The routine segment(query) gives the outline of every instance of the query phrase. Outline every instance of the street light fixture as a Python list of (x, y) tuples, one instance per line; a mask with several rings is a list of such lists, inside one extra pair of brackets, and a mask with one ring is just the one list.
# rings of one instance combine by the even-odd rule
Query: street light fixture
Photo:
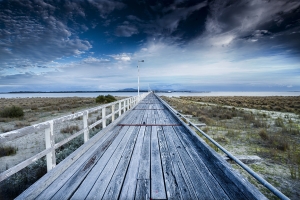
[(139, 62), (145, 62), (143, 61), (145, 60), (142, 60), (138, 61), (138, 67), (137, 65), (138, 71), (138, 102), (140, 100), (139, 93)]

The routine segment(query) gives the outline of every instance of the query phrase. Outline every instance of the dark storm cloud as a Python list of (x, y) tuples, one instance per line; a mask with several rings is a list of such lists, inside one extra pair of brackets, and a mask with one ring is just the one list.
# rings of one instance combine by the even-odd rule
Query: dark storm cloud
[(245, 0), (238, 1), (226, 0), (215, 0), (209, 4), (210, 13), (207, 18), (206, 23), (206, 34), (209, 37), (213, 37), (217, 35), (231, 35), (234, 40), (243, 39), (259, 43), (254, 45), (266, 45), (272, 48), (288, 49), (291, 48), (295, 51), (299, 51), (300, 40), (298, 38), (300, 37), (299, 33), (300, 27), (300, 2), (292, 0), (291, 1), (283, 0), (268, 1), (258, 0), (249, 1)]
[[(145, 33), (150, 37), (156, 37), (167, 38), (169, 37), (174, 38), (177, 40), (182, 40), (181, 36), (185, 34), (191, 36), (191, 33), (188, 33), (186, 29), (187, 27), (181, 24), (191, 21), (195, 21), (195, 19), (190, 19), (191, 15), (195, 13), (208, 5), (206, 1), (190, 1), (151, 1), (146, 2), (134, 6), (139, 6), (142, 12), (135, 12), (138, 14), (136, 15), (129, 14), (127, 17), (128, 20), (136, 25), (140, 31), (140, 32)], [(196, 23), (188, 24), (193, 31), (199, 30)], [(205, 18), (198, 19), (204, 23), (205, 22)], [(199, 35), (203, 32), (197, 31), (197, 35)], [(188, 37), (184, 39), (191, 39)]]

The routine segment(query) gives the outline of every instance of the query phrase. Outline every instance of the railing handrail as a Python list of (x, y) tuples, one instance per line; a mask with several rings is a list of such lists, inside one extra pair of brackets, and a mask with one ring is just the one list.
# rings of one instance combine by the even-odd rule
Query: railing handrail
[[(115, 120), (115, 116), (117, 113), (119, 117), (127, 111), (131, 109), (135, 105), (150, 93), (144, 93), (139, 96), (131, 97), (88, 109), (77, 112), (76, 113), (60, 117), (33, 125), (1, 134), (0, 135), (0, 144), (6, 142), (31, 134), (35, 132), (45, 130), (46, 148), (42, 151), (14, 166), (1, 173), (0, 174), (0, 182), (34, 162), (46, 155), (47, 167), (47, 171), (49, 171), (56, 166), (55, 148), (56, 149), (65, 144), (71, 140), (84, 133), (84, 143), (89, 140), (89, 130), (102, 122), (102, 129), (106, 128), (106, 119), (111, 118), (113, 122)], [(54, 136), (53, 125), (69, 120), (75, 119), (82, 116), (84, 124), (83, 129), (82, 129), (61, 141), (55, 144)], [(101, 110), (102, 110), (102, 119), (99, 120), (90, 125), (88, 125), (87, 121), (89, 113), (95, 112)], [(111, 106), (111, 113), (108, 115), (106, 115), (106, 108)], [(119, 108), (115, 111), (115, 105), (119, 104)]]
[(158, 98), (176, 115), (178, 115), (185, 119), (187, 123), (188, 124), (192, 126), (197, 130), (211, 142), (227, 155), (230, 159), (234, 161), (239, 165), (253, 177), (264, 186), (268, 189), (275, 195), (281, 199), (287, 200), (290, 199), (286, 196), (276, 188), (267, 181), (260, 176), (249, 167), (245, 164), (242, 162), (228, 151), (217, 142), (208, 135), (203, 131), (200, 129), (187, 118), (182, 114), (180, 113), (159, 97)]

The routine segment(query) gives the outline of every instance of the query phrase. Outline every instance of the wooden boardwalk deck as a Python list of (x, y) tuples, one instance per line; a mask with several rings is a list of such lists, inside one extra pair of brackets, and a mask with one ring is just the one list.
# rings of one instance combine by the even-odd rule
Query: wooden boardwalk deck
[[(150, 94), (134, 108), (106, 134), (100, 139), (79, 158), (58, 176), (55, 180), (45, 184), (53, 174), (55, 170), (61, 170), (60, 164), (43, 177), (17, 198), (21, 199), (27, 198), (32, 199), (264, 199), (265, 197), (254, 187), (242, 177), (234, 172), (226, 162), (205, 144), (185, 125), (173, 114), (162, 103), (154, 94)], [(40, 187), (46, 187), (41, 191), (37, 193)]]

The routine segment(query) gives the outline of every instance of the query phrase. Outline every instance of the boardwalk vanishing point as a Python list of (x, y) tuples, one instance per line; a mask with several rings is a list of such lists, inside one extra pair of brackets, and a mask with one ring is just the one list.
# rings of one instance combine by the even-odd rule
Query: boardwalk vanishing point
[[(253, 185), (231, 168), (232, 167), (213, 150), (177, 116), (154, 94), (150, 94), (119, 118), (105, 128), (110, 131), (102, 133), (105, 129), (101, 131), (55, 167), (20, 195), (16, 199), (138, 199), (267, 199)], [(76, 157), (79, 153), (81, 157)]]

